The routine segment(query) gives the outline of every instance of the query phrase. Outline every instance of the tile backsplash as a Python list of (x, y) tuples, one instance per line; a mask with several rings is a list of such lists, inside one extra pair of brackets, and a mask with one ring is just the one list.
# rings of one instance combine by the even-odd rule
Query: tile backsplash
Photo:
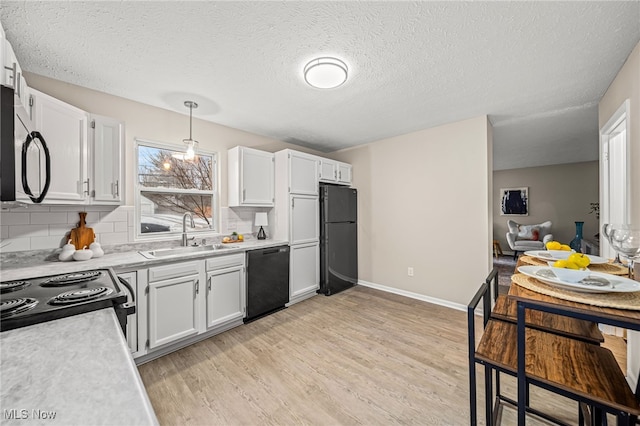
[[(27, 205), (29, 206), (0, 211), (0, 252), (11, 252), (60, 248), (66, 241), (67, 236), (72, 228), (76, 227), (79, 221), (79, 212), (83, 211), (87, 212), (86, 222), (88, 227), (93, 228), (96, 235), (96, 240), (103, 245), (113, 245), (131, 243), (145, 239), (136, 240), (134, 206), (57, 206)], [(256, 232), (253, 225), (255, 211), (266, 211), (270, 209), (244, 208), (234, 208), (222, 207), (220, 211), (220, 234), (227, 234), (234, 232), (250, 234)], [(172, 240), (180, 237), (174, 235), (165, 239)]]

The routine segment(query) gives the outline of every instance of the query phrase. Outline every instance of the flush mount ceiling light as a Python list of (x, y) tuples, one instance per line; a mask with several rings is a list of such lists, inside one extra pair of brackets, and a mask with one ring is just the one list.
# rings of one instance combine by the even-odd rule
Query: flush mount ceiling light
[(348, 69), (346, 64), (341, 60), (331, 57), (321, 57), (308, 62), (304, 68), (304, 77), (306, 82), (312, 86), (321, 89), (328, 89), (337, 87), (341, 85), (347, 80), (348, 74)]
[(198, 144), (198, 142), (192, 138), (192, 110), (198, 108), (198, 104), (193, 101), (185, 101), (184, 105), (189, 108), (190, 112), (190, 131), (188, 139), (183, 139), (183, 143), (187, 146), (186, 151), (184, 155), (184, 160), (193, 160), (195, 156), (195, 150)]

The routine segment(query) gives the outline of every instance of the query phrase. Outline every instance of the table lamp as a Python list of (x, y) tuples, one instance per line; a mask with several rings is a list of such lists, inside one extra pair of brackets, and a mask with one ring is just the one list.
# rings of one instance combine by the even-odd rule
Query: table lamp
[(266, 239), (266, 234), (263, 228), (263, 226), (268, 226), (268, 217), (266, 212), (259, 212), (255, 214), (255, 226), (260, 226), (260, 229), (257, 235), (257, 239), (262, 240)]

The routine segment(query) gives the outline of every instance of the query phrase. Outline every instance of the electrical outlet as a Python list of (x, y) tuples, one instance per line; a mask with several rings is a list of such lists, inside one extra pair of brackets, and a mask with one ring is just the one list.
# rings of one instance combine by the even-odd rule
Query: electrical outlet
[(414, 268), (412, 267), (408, 267), (408, 271), (407, 272), (408, 276), (414, 276)]

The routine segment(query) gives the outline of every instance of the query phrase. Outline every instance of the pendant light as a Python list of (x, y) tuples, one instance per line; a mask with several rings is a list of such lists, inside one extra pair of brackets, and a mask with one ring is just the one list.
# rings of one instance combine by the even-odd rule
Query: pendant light
[(185, 152), (184, 159), (189, 161), (194, 159), (195, 155), (195, 150), (198, 144), (198, 142), (192, 138), (192, 113), (193, 109), (198, 108), (198, 104), (193, 101), (185, 101), (184, 105), (189, 108), (190, 114), (190, 129), (189, 138), (182, 141), (187, 147)]

